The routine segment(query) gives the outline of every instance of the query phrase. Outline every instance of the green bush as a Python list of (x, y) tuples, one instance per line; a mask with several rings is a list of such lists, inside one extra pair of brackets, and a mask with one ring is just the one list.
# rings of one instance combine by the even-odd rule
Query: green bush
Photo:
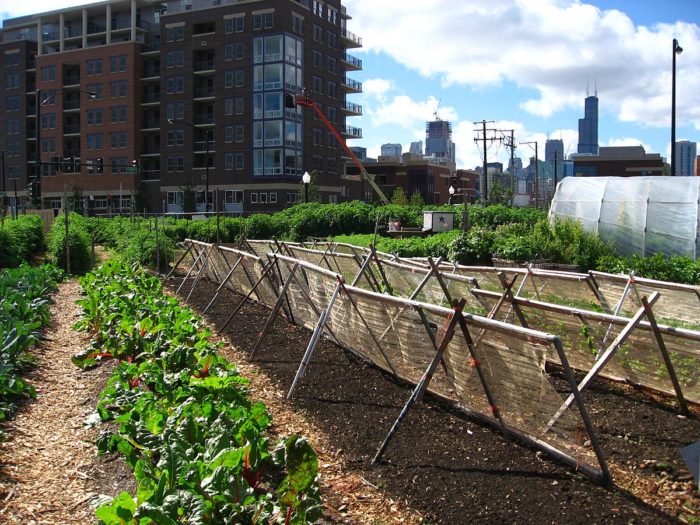
[(607, 255), (600, 258), (597, 262), (597, 270), (604, 272), (616, 274), (628, 274), (634, 271), (637, 276), (652, 279), (695, 285), (700, 285), (700, 261), (694, 260), (686, 256), (668, 256), (658, 253), (649, 257), (634, 255), (625, 257), (621, 256)]
[(493, 245), (496, 237), (496, 233), (493, 229), (481, 226), (474, 226), (466, 234), (460, 233), (450, 244), (448, 248), (448, 258), (452, 261), (457, 263), (466, 265), (485, 264), (490, 264), (493, 251)]
[(0, 229), (0, 267), (17, 267), (23, 262), (29, 261), (30, 257), (41, 252), (45, 247), (45, 242), (43, 230), (43, 219), (37, 215), (23, 215), (14, 220), (5, 220), (3, 225)]
[(163, 272), (169, 270), (169, 263), (174, 260), (174, 244), (171, 239), (162, 234), (159, 234), (158, 241), (158, 249), (156, 245), (155, 231), (149, 229), (142, 226), (142, 227), (130, 235), (123, 238), (120, 251), (128, 262), (135, 263), (152, 268), (156, 268), (160, 262), (159, 271)]
[[(92, 240), (91, 235), (88, 230), (85, 218), (72, 212), (69, 218), (69, 234), (70, 240), (68, 244), (70, 253), (70, 273), (81, 275), (87, 273), (92, 268), (92, 258), (91, 254)], [(66, 244), (65, 219), (62, 215), (54, 221), (49, 235), (48, 246), (48, 256), (56, 266), (66, 270), (65, 258)]]

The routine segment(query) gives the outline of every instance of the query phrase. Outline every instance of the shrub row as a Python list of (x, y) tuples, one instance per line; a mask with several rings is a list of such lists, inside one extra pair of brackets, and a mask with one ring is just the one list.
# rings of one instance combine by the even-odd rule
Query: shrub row
[(57, 289), (56, 283), (61, 277), (61, 272), (54, 267), (48, 265), (32, 268), (25, 264), (15, 269), (7, 269), (0, 271), (0, 422), (12, 417), (16, 409), (15, 400), (22, 395), (35, 396), (34, 388), (18, 375), (35, 361), (26, 353), (27, 349), (41, 340), (40, 329), (49, 322), (49, 295)]
[(106, 525), (125, 523), (156, 524), (203, 523), (309, 523), (319, 518), (321, 506), (317, 483), (317, 459), (310, 445), (302, 438), (290, 436), (271, 451), (265, 433), (271, 420), (263, 404), (250, 402), (246, 390), (247, 380), (239, 375), (234, 366), (217, 354), (217, 346), (209, 341), (210, 333), (190, 308), (180, 306), (177, 300), (164, 294), (158, 280), (133, 266), (115, 260), (80, 280), (86, 298), (80, 301), (85, 317), (76, 327), (92, 333), (92, 345), (73, 360), (80, 367), (94, 366), (104, 358), (119, 359), (100, 398), (97, 411), (103, 422), (112, 422), (112, 430), (103, 432), (98, 441), (100, 452), (120, 452), (133, 469), (138, 485), (135, 497), (125, 492), (97, 508), (97, 517)]
[(66, 242), (65, 216), (60, 215), (55, 219), (47, 238), (47, 255), (49, 260), (66, 272), (66, 247), (68, 243), (70, 268), (70, 273), (80, 275), (89, 271), (92, 266), (92, 237), (89, 220), (77, 213), (71, 213), (69, 217), (69, 243)]
[(5, 219), (3, 224), (0, 228), (0, 268), (11, 268), (16, 267), (24, 262), (28, 262), (31, 256), (40, 253), (44, 248), (44, 244), (43, 221), (41, 217), (36, 215), (21, 215), (15, 220), (11, 220)]

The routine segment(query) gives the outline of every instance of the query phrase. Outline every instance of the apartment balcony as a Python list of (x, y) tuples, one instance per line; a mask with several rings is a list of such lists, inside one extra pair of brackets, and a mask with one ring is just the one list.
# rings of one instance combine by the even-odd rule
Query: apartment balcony
[(357, 71), (363, 69), (362, 60), (355, 57), (346, 53), (340, 61), (345, 65), (347, 70), (352, 71)]
[(143, 104), (159, 104), (161, 99), (160, 97), (160, 93), (148, 92), (150, 93), (144, 93), (142, 97), (141, 102)]
[(352, 126), (346, 126), (341, 129), (341, 134), (347, 139), (362, 139), (362, 129)]
[(361, 105), (348, 102), (344, 102), (341, 109), (346, 115), (353, 116), (361, 116), (363, 113)]
[(194, 74), (213, 74), (215, 71), (215, 65), (214, 60), (208, 60), (206, 61), (198, 61), (194, 63), (193, 70)]
[(106, 32), (106, 25), (101, 23), (88, 23), (87, 32), (88, 35), (97, 34)]
[(197, 125), (207, 126), (208, 125), (212, 125), (216, 122), (215, 121), (214, 115), (199, 115), (201, 116), (197, 116), (194, 120), (194, 124)]
[(152, 118), (150, 119), (146, 119), (142, 121), (142, 123), (141, 130), (160, 129), (161, 125), (160, 120), (158, 119)]
[(80, 124), (65, 124), (63, 127), (63, 131), (64, 135), (79, 135), (81, 129)]
[(75, 86), (79, 86), (80, 82), (80, 75), (78, 74), (72, 74), (70, 75), (65, 75), (63, 79), (63, 87)]
[(194, 99), (211, 99), (215, 98), (215, 90), (212, 86), (212, 88), (198, 88), (194, 90)]
[(347, 48), (357, 48), (362, 47), (362, 39), (357, 35), (351, 32), (344, 28), (341, 32), (341, 38), (345, 44)]
[(345, 77), (341, 84), (341, 86), (346, 92), (351, 93), (362, 93), (362, 83), (352, 79)]
[(71, 99), (65, 99), (63, 103), (63, 111), (68, 111), (79, 110), (80, 108), (80, 100), (79, 98)]

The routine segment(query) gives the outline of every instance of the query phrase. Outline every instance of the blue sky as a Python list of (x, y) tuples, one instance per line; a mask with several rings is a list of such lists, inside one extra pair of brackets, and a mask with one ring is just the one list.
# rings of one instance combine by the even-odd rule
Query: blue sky
[[(377, 156), (381, 143), (400, 142), (406, 151), (411, 140), (424, 140), (425, 121), (437, 110), (441, 118), (452, 121), (459, 167), (472, 168), (481, 164), (481, 154), (474, 142), (474, 121), (493, 120), (498, 129), (515, 129), (515, 143), (537, 140), (543, 153), (546, 138), (563, 138), (567, 152), (576, 152), (578, 119), (582, 117), (587, 84), (592, 95), (596, 87), (600, 102), (599, 145), (644, 145), (648, 152), (670, 155), (671, 71), (672, 38), (677, 37), (685, 52), (677, 58), (677, 139), (700, 141), (700, 0), (645, 1), (641, 0), (472, 0), (468, 2), (385, 0), (380, 3), (363, 0), (345, 0), (351, 19), (348, 28), (363, 38), (363, 48), (348, 51), (363, 60), (363, 71), (351, 72), (347, 75), (364, 83), (364, 93), (349, 99), (363, 105), (364, 117), (349, 119), (349, 124), (363, 128), (363, 139), (351, 141), (353, 145), (368, 147), (370, 156)], [(489, 147), (489, 160), (507, 161), (509, 153), (502, 145)], [(534, 155), (529, 146), (522, 145), (515, 152), (524, 158)]]
[[(401, 143), (406, 151), (411, 141), (424, 140), (426, 123), (436, 110), (441, 118), (452, 121), (458, 167), (472, 168), (481, 164), (481, 154), (474, 142), (474, 121), (493, 120), (498, 129), (514, 129), (516, 143), (537, 140), (543, 152), (545, 138), (563, 138), (567, 152), (576, 152), (578, 119), (582, 117), (587, 84), (592, 94), (596, 87), (600, 101), (599, 145), (644, 145), (647, 150), (667, 157), (670, 151), (671, 41), (677, 37), (685, 52), (677, 58), (677, 139), (700, 140), (700, 0), (381, 0), (344, 0), (351, 17), (347, 28), (363, 38), (363, 48), (348, 51), (362, 60), (364, 69), (347, 75), (364, 83), (364, 93), (350, 96), (348, 100), (363, 105), (365, 115), (348, 119), (349, 124), (363, 129), (363, 139), (350, 141), (351, 145), (367, 147), (370, 155), (378, 155), (382, 143)], [(0, 0), (0, 19), (85, 3), (80, 0), (36, 0), (28, 4)], [(489, 160), (507, 160), (506, 148), (495, 145), (489, 149)], [(515, 153), (525, 159), (533, 154), (529, 146), (522, 145)]]

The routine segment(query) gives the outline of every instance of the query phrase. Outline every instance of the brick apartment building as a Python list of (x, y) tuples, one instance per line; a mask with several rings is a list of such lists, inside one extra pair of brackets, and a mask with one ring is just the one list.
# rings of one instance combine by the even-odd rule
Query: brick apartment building
[(346, 117), (361, 115), (361, 107), (346, 100), (347, 95), (361, 92), (361, 84), (347, 77), (347, 72), (362, 69), (361, 61), (346, 52), (361, 45), (360, 39), (345, 29), (349, 16), (339, 0), (165, 0), (111, 0), (6, 20), (0, 35), (0, 74), (5, 78), (5, 95), (0, 98), (0, 150), (5, 160), (1, 187), (13, 200), (15, 185), (20, 199), (26, 198), (28, 185), (40, 173), (42, 205), (59, 208), (64, 189), (79, 188), (98, 212), (116, 208), (129, 209), (136, 194), (144, 198), (149, 211), (181, 212), (186, 191), (192, 191), (200, 211), (213, 208), (217, 194), (219, 209), (238, 212), (275, 211), (297, 201), (302, 172), (316, 170), (319, 197), (325, 202), (344, 200), (349, 193), (343, 178), (344, 154), (328, 130), (309, 110), (284, 108), (285, 95), (305, 90), (346, 138), (361, 138), (361, 130), (346, 125)]

